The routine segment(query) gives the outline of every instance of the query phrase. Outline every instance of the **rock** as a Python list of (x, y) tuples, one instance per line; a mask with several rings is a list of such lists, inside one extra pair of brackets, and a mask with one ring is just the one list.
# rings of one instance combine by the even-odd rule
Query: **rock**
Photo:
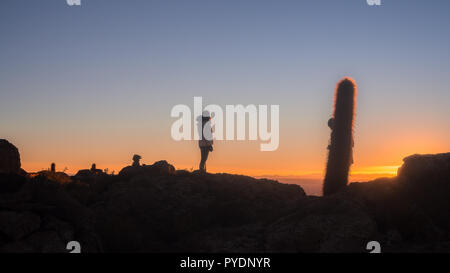
[(266, 251), (273, 252), (364, 252), (366, 243), (374, 238), (377, 228), (375, 221), (366, 213), (361, 205), (340, 195), (335, 195), (331, 197), (316, 198), (309, 197), (295, 213), (286, 217), (282, 218), (268, 228), (266, 232)]
[(65, 242), (68, 242), (74, 240), (75, 231), (73, 226), (67, 222), (61, 220), (51, 215), (45, 215), (42, 219), (42, 223), (41, 225), (43, 230), (52, 231), (56, 232), (61, 240)]
[(70, 177), (66, 173), (62, 172), (42, 171), (41, 171), (34, 177), (37, 179), (45, 179), (51, 181), (56, 182), (60, 184), (66, 184), (71, 182), (72, 181)]
[(8, 174), (4, 173), (0, 173), (0, 194), (11, 193), (17, 192), (27, 181), (26, 177), (18, 174), (10, 173)]
[(48, 206), (53, 207), (51, 214), (57, 218), (70, 223), (78, 228), (83, 228), (91, 224), (94, 216), (92, 211), (88, 208), (82, 205), (76, 200), (70, 196), (62, 185), (48, 180), (43, 180), (43, 178), (36, 177), (32, 182), (33, 202), (36, 203)]
[(145, 166), (143, 167), (151, 171), (158, 174), (162, 174), (171, 175), (175, 173), (175, 169), (173, 165), (169, 164), (167, 161), (163, 160), (162, 161), (158, 161), (156, 162), (152, 165), (148, 166)]
[(354, 183), (350, 184), (347, 191), (345, 192), (346, 198), (356, 200), (364, 205), (366, 211), (374, 220), (377, 224), (378, 231), (384, 236), (385, 242), (382, 244), (391, 243), (390, 234), (392, 230), (397, 231), (402, 239), (409, 241), (431, 241), (438, 240), (441, 235), (441, 231), (427, 212), (417, 203), (417, 199), (410, 194), (395, 177), (390, 179), (378, 179), (374, 181), (362, 183)]
[(0, 232), (4, 234), (13, 240), (18, 240), (30, 234), (39, 228), (41, 223), (41, 220), (39, 216), (29, 212), (22, 213), (10, 211), (0, 211)]
[(18, 149), (12, 144), (6, 140), (4, 139), (0, 139), (0, 173), (14, 173), (18, 174), (21, 173), (21, 168), (20, 155)]
[(206, 229), (197, 233), (194, 233), (185, 240), (181, 244), (176, 246), (176, 248), (183, 252), (193, 251), (203, 253), (260, 253), (265, 251), (265, 225), (261, 224), (254, 224), (250, 225), (246, 225), (237, 227), (223, 228)]
[(4, 246), (0, 245), (0, 253), (34, 253), (38, 250), (35, 249), (30, 245), (25, 242), (21, 241), (18, 242), (14, 242), (3, 245)]
[(67, 242), (62, 240), (62, 239), (58, 234), (58, 232), (49, 230), (43, 230), (37, 232), (33, 234), (23, 242), (27, 243), (25, 244), (32, 246), (35, 252), (44, 253), (65, 253), (69, 252), (66, 249)]
[(176, 170), (175, 173), (177, 176), (183, 176), (185, 177), (191, 175), (191, 174), (192, 173), (187, 170)]
[(142, 157), (139, 155), (135, 154), (132, 159), (133, 161), (132, 166), (135, 167), (139, 167), (141, 165), (140, 162), (140, 161)]
[[(392, 246), (392, 251), (405, 251), (405, 245), (412, 248), (411, 243), (420, 248), (430, 250), (426, 245), (432, 242), (437, 242), (445, 240), (450, 237), (450, 220), (448, 216), (450, 209), (450, 153), (431, 155), (413, 155), (405, 158), (404, 163), (399, 170), (397, 177), (381, 179), (363, 183), (353, 183), (348, 186), (346, 193), (349, 198), (358, 200), (364, 204), (367, 211), (377, 223), (378, 229), (383, 236), (384, 244)], [(392, 240), (392, 230), (399, 233), (396, 240)]]
[[(170, 171), (165, 175), (136, 175), (125, 181), (115, 183), (101, 196), (94, 209), (97, 219), (97, 230), (101, 237), (106, 251), (141, 252), (198, 251), (206, 250), (217, 251), (238, 251), (262, 251), (261, 232), (252, 236), (248, 230), (255, 230), (252, 226), (259, 226), (256, 230), (261, 231), (262, 227), (294, 211), (305, 196), (304, 190), (300, 186), (282, 184), (275, 181), (228, 174), (195, 174), (171, 175)], [(229, 234), (220, 240), (222, 234)]]
[[(421, 156), (417, 155), (406, 158), (398, 177), (381, 179), (363, 183), (352, 183), (339, 193), (326, 197), (307, 196), (300, 186), (284, 184), (271, 180), (254, 178), (240, 175), (218, 174), (178, 171), (166, 161), (159, 161), (152, 165), (132, 166), (124, 168), (118, 176), (107, 175), (88, 184), (86, 179), (64, 183), (45, 172), (33, 178), (27, 178), (14, 174), (0, 174), (0, 183), (10, 180), (14, 186), (21, 177), (23, 185), (19, 188), (9, 189), (0, 185), (0, 252), (67, 252), (65, 245), (70, 240), (80, 241), (83, 252), (319, 252), (368, 252), (365, 248), (368, 241), (380, 241), (383, 252), (417, 252), (450, 251), (450, 220), (447, 215), (450, 210), (448, 160), (448, 154)], [(100, 172), (89, 170), (87, 177), (96, 177)]]
[[(426, 180), (431, 180), (437, 182), (443, 180), (447, 180), (450, 176), (450, 153), (441, 153), (443, 154), (427, 155), (415, 155), (409, 156), (403, 159), (404, 163), (399, 169), (398, 174), (398, 178), (409, 183), (414, 183)], [(450, 185), (450, 182), (445, 184)]]
[(164, 160), (156, 162), (152, 165), (132, 166), (128, 166), (124, 168), (119, 172), (119, 176), (123, 177), (124, 178), (128, 177), (129, 178), (133, 176), (142, 175), (149, 175), (153, 176), (164, 175), (171, 175), (175, 174), (175, 167)]
[(143, 170), (141, 166), (128, 166), (126, 167), (125, 167), (120, 171), (118, 175), (124, 178), (125, 177), (129, 177), (137, 175), (144, 174)]
[(108, 174), (99, 169), (86, 169), (82, 170), (79, 170), (75, 176), (73, 177), (76, 181), (77, 180), (85, 182), (92, 182), (98, 179), (108, 177)]
[(450, 153), (443, 153), (434, 155), (416, 155), (410, 156), (404, 159), (404, 163), (399, 170), (398, 179), (402, 186), (403, 191), (408, 200), (415, 203), (423, 212), (429, 218), (439, 227), (450, 232), (450, 219), (448, 215), (450, 208)]
[(5, 195), (6, 199), (0, 199), (0, 252), (67, 252), (66, 247), (67, 242), (74, 240), (80, 242), (86, 252), (98, 252), (102, 250), (102, 247), (95, 230), (95, 216), (89, 208), (81, 204), (67, 193), (67, 188), (66, 184), (62, 184), (54, 181), (48, 180), (46, 176), (37, 176), (23, 186), (19, 192), (12, 194)]

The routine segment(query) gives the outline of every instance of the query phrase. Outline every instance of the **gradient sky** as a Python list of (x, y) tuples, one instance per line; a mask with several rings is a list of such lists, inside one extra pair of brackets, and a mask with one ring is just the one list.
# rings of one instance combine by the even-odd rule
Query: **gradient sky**
[(144, 163), (150, 164), (157, 160), (165, 159), (179, 168), (197, 168), (200, 155), (196, 141), (175, 142), (171, 139), (170, 128), (175, 119), (170, 117), (170, 109), (177, 104), (186, 104), (193, 107), (193, 96), (202, 96), (205, 104), (280, 104), (280, 146), (276, 152), (260, 152), (259, 141), (217, 142), (208, 162), (208, 169), (213, 172), (229, 172), (256, 175), (320, 175), (325, 167), (329, 131), (327, 121), (331, 114), (334, 88), (337, 81), (344, 76), (354, 77), (358, 85), (357, 112), (355, 126), (354, 174), (369, 173), (394, 173), (404, 157), (416, 153), (450, 152), (450, 15), (450, 0), (383, 0), (380, 7), (369, 7), (364, 0), (328, 1), (323, 0), (293, 1), (233, 0), (176, 1), (158, 0), (82, 0), (82, 7), (69, 7), (64, 0), (28, 1), (24, 0), (5, 0), (0, 5), (0, 138), (7, 138), (20, 149), (24, 170), (35, 171), (48, 168), (51, 162), (56, 162), (58, 171), (66, 168), (70, 174), (95, 162), (99, 168), (117, 170), (130, 163), (133, 153), (141, 154)]

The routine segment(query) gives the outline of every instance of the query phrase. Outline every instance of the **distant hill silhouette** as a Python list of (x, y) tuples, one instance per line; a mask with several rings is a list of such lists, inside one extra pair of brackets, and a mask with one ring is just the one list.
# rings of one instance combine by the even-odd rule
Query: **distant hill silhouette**
[(405, 158), (398, 177), (362, 183), (352, 183), (339, 192), (325, 197), (307, 196), (300, 186), (283, 184), (276, 181), (229, 174), (207, 174), (178, 170), (164, 160), (148, 166), (128, 166), (117, 175), (110, 175), (96, 171), (92, 173), (85, 171), (67, 181), (67, 176), (44, 173), (33, 177), (19, 174), (0, 174), (0, 252), (66, 252), (66, 243), (73, 240), (81, 242), (83, 252), (333, 252), (366, 252), (365, 247), (368, 241), (376, 240), (380, 242), (383, 252), (450, 252), (450, 220), (447, 215), (450, 210), (450, 153), (434, 155), (416, 155)]

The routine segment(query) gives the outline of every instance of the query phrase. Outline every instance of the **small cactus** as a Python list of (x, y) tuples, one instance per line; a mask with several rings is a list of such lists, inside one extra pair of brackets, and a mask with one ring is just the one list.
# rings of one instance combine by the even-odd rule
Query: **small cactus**
[(325, 177), (323, 187), (323, 194), (324, 196), (332, 194), (338, 191), (347, 185), (350, 166), (353, 162), (352, 150), (353, 148), (353, 123), (356, 105), (356, 100), (357, 90), (355, 82), (350, 78), (343, 78), (338, 84), (336, 88), (334, 102), (334, 111), (332, 119), (329, 120), (328, 124), (332, 131), (331, 134), (331, 139), (329, 147), (329, 151)]
[(51, 167), (50, 171), (54, 173), (55, 173), (56, 169), (56, 167), (55, 163), (51, 163)]

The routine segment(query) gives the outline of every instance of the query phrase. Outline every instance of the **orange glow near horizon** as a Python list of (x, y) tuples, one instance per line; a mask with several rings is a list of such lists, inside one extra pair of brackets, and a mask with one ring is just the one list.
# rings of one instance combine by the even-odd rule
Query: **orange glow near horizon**
[[(196, 170), (200, 159), (200, 155), (197, 143), (185, 141), (176, 142), (169, 138), (159, 137), (152, 137), (160, 142), (154, 146), (148, 144), (151, 137), (144, 135), (140, 137), (127, 137), (136, 141), (125, 142), (123, 136), (107, 138), (103, 136), (92, 139), (88, 142), (70, 143), (70, 145), (58, 144), (58, 148), (51, 148), (56, 144), (42, 141), (41, 146), (10, 139), (18, 147), (21, 154), (22, 168), (28, 172), (35, 172), (48, 169), (51, 163), (55, 161), (57, 171), (64, 171), (72, 175), (81, 169), (89, 169), (92, 163), (96, 163), (98, 168), (117, 174), (123, 167), (131, 165), (131, 158), (133, 154), (140, 154), (142, 158), (141, 163), (150, 165), (159, 160), (166, 160), (177, 169)], [(295, 139), (295, 136), (285, 135), (281, 140), (279, 149), (274, 152), (259, 152), (259, 143), (251, 142), (216, 142), (207, 162), (207, 171), (213, 173), (228, 173), (270, 178), (274, 177), (314, 179), (323, 180), (327, 153), (326, 149), (329, 133), (326, 128), (321, 128), (316, 138), (306, 134)], [(413, 154), (428, 154), (449, 152), (450, 148), (443, 135), (435, 134), (431, 131), (417, 130), (394, 131), (387, 128), (381, 133), (386, 135), (383, 140), (377, 129), (371, 133), (367, 128), (357, 127), (367, 132), (356, 131), (354, 156), (355, 164), (351, 166), (350, 181), (368, 181), (380, 177), (389, 177), (396, 176), (397, 170), (403, 163), (403, 158)], [(78, 146), (85, 147), (79, 150)]]
[[(321, 180), (324, 175), (323, 171), (318, 170), (316, 171), (294, 172), (285, 171), (281, 172), (276, 170), (263, 170), (249, 169), (229, 168), (212, 167), (208, 171), (212, 173), (227, 173), (251, 176), (261, 178), (265, 177), (273, 179), (282, 178), (296, 178), (317, 180)], [(382, 177), (393, 177), (397, 175), (397, 171), (400, 165), (396, 165), (392, 166), (372, 166), (352, 169), (349, 176), (349, 181), (367, 181)], [(56, 164), (57, 171), (63, 171), (73, 176), (78, 170), (85, 169), (89, 169), (91, 165), (90, 164), (82, 165), (72, 165)], [(21, 165), (23, 169), (31, 173), (49, 169), (51, 163), (46, 166), (39, 162), (25, 162)], [(97, 165), (97, 168), (116, 174), (123, 168), (130, 164), (125, 163), (122, 165), (112, 165), (108, 166), (104, 165)], [(196, 169), (188, 166), (174, 166), (178, 170), (185, 170), (192, 171)], [(147, 163), (148, 165), (153, 163)]]

